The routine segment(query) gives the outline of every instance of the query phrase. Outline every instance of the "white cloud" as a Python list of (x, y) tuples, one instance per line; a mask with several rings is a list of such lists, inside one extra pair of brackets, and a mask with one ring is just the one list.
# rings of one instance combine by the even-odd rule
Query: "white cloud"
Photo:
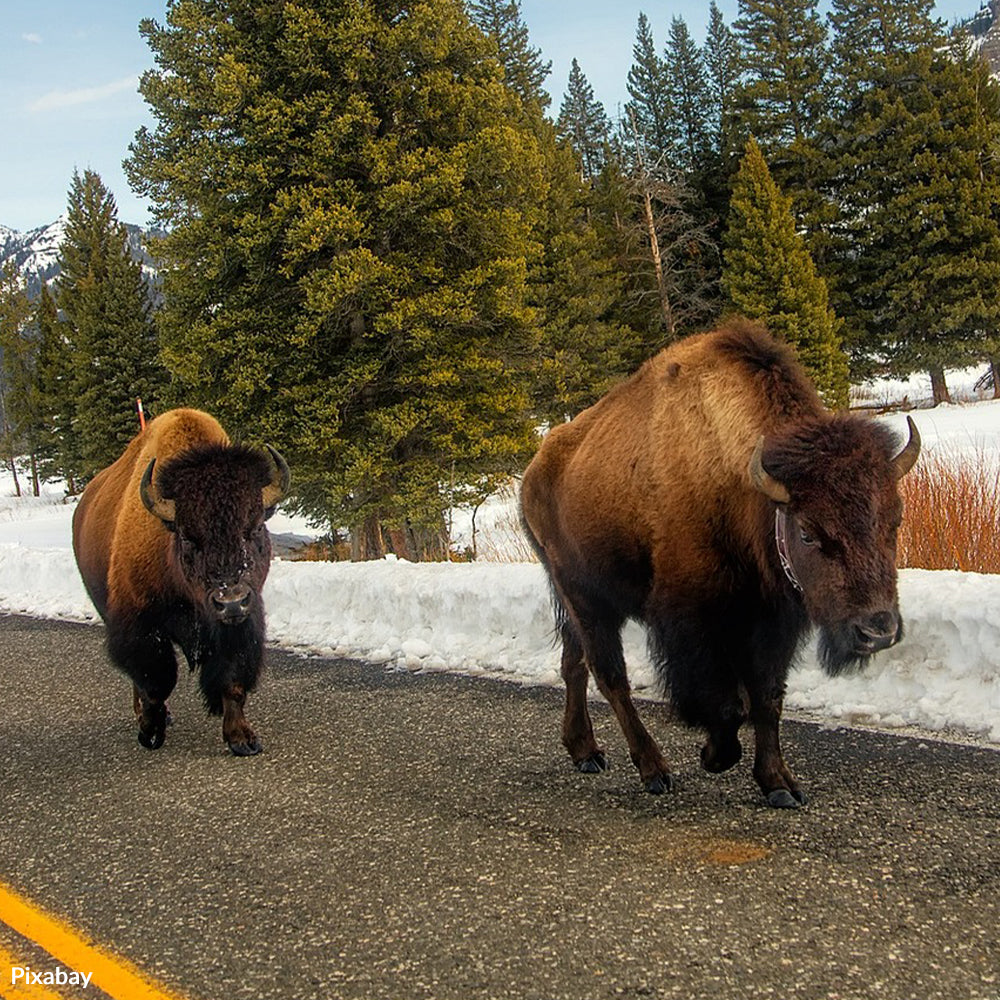
[(39, 33), (31, 32), (29, 33), (23, 33), (21, 37), (23, 40), (33, 44), (42, 44), (42, 37)]
[(29, 104), (29, 110), (33, 112), (52, 111), (87, 104), (97, 103), (124, 91), (136, 91), (138, 84), (137, 77), (131, 76), (101, 86), (68, 90), (53, 91), (37, 99)]

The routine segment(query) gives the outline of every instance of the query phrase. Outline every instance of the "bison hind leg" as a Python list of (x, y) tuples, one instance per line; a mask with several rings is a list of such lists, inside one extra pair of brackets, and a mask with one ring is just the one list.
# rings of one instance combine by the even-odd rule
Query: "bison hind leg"
[(588, 672), (580, 639), (572, 625), (567, 621), (562, 621), (559, 626), (563, 642), (561, 665), (561, 674), (565, 683), (566, 695), (562, 732), (562, 741), (578, 770), (583, 773), (598, 773), (609, 768), (604, 750), (596, 742), (587, 702)]

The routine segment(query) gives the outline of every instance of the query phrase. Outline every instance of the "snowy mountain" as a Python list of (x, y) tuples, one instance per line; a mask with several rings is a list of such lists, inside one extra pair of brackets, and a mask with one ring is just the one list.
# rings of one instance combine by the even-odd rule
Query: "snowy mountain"
[(1000, 0), (982, 0), (978, 12), (967, 20), (960, 23), (959, 30), (968, 34), (972, 40), (973, 47), (980, 50), (990, 66), (994, 76), (1000, 76)]
[[(14, 262), (27, 281), (29, 295), (33, 298), (39, 293), (42, 284), (49, 282), (58, 274), (58, 250), (65, 231), (66, 219), (64, 215), (52, 223), (26, 232), (20, 232), (0, 225), (0, 267), (10, 260)], [(132, 257), (143, 264), (144, 271), (151, 282), (155, 281), (156, 269), (154, 261), (146, 249), (147, 239), (150, 233), (138, 226), (126, 223)]]

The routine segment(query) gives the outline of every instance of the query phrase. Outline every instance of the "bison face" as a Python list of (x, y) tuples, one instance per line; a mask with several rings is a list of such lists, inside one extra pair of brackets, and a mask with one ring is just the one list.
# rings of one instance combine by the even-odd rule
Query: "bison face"
[(864, 665), (872, 654), (896, 644), (904, 631), (898, 608), (896, 577), (896, 546), (902, 511), (897, 482), (915, 463), (921, 443), (915, 425), (909, 419), (910, 439), (900, 452), (885, 427), (850, 416), (838, 416), (825, 423), (800, 429), (789, 437), (760, 443), (751, 462), (751, 474), (758, 488), (775, 502), (775, 549), (789, 579), (800, 591), (808, 614), (820, 631), (820, 656), (827, 673), (835, 674)]
[(260, 593), (269, 569), (271, 547), (265, 521), (289, 485), (288, 467), (277, 452), (269, 448), (270, 457), (254, 450), (238, 446), (211, 445), (192, 450), (166, 462), (158, 474), (155, 487), (152, 481), (153, 462), (146, 471), (140, 491), (145, 504), (171, 531), (168, 557), (175, 579), (205, 618), (226, 625), (238, 624), (260, 611)]

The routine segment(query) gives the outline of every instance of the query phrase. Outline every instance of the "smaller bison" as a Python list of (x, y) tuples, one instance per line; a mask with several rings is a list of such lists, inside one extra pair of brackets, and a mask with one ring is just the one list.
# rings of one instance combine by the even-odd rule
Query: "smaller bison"
[(256, 685), (263, 658), (265, 627), (261, 590), (269, 569), (271, 546), (265, 522), (289, 486), (288, 466), (273, 448), (266, 453), (231, 443), (215, 418), (194, 409), (176, 409), (158, 416), (128, 445), (122, 456), (95, 476), (84, 491), (73, 518), (73, 549), (87, 592), (106, 624), (109, 655), (116, 666), (132, 680), (139, 743), (152, 750), (162, 746), (169, 717), (166, 702), (177, 681), (176, 642), (192, 670), (199, 668), (200, 686), (209, 713), (223, 716), (223, 737), (235, 756), (255, 755), (263, 748), (244, 714), (245, 697)]
[(790, 349), (747, 320), (734, 320), (718, 331), (682, 340), (648, 361), (635, 375), (576, 418), (551, 430), (523, 477), (522, 522), (552, 582), (562, 640), (562, 674), (567, 688), (562, 740), (580, 771), (604, 770), (606, 755), (595, 740), (587, 705), (588, 667), (625, 733), (633, 760), (648, 791), (661, 794), (673, 779), (659, 748), (642, 724), (631, 697), (619, 632), (627, 618), (646, 624), (655, 665), (680, 719), (708, 731), (700, 762), (710, 772), (726, 771), (742, 757), (739, 729), (752, 721), (756, 738), (754, 777), (771, 806), (793, 808), (806, 800), (779, 747), (779, 723), (788, 668), (811, 624), (819, 626), (822, 663), (831, 675), (863, 664), (874, 653), (897, 642), (903, 631), (897, 604), (895, 553), (902, 508), (896, 485), (918, 458), (920, 439), (911, 420), (909, 441), (900, 449), (885, 426), (855, 414), (828, 412)]

